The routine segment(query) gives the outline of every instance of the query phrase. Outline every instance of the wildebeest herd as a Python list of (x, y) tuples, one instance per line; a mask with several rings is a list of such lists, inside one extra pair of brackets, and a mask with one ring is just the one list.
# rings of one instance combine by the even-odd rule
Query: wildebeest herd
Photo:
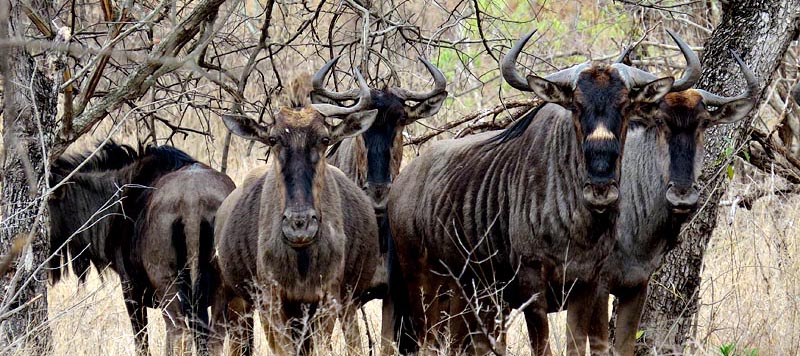
[[(681, 226), (696, 208), (700, 193), (695, 182), (703, 164), (703, 137), (707, 127), (741, 120), (754, 106), (759, 83), (749, 68), (732, 52), (748, 85), (738, 97), (722, 97), (693, 87), (701, 75), (700, 60), (680, 38), (669, 32), (688, 62), (682, 78), (660, 77), (619, 62), (608, 65), (583, 63), (543, 77), (518, 73), (516, 59), (533, 32), (523, 37), (501, 60), (502, 77), (512, 88), (532, 93), (545, 102), (505, 129), (434, 143), (401, 171), (403, 126), (438, 112), (447, 96), (445, 75), (421, 57), (435, 84), (429, 92), (416, 92), (401, 88), (371, 89), (356, 69), (358, 88), (345, 92), (328, 91), (323, 85), (337, 58), (326, 63), (305, 86), (299, 83), (289, 104), (280, 108), (263, 124), (239, 114), (222, 116), (231, 133), (269, 146), (269, 163), (249, 173), (240, 185), (174, 147), (164, 146), (139, 149), (108, 142), (92, 152), (62, 156), (51, 168), (51, 185), (61, 184), (50, 200), (52, 251), (62, 257), (51, 261), (51, 277), (57, 282), (69, 266), (82, 279), (92, 265), (119, 273), (139, 353), (148, 354), (145, 308), (161, 308), (167, 327), (167, 354), (191, 352), (192, 343), (200, 354), (220, 354), (226, 337), (232, 354), (251, 354), (253, 345), (253, 317), (259, 316), (270, 347), (278, 354), (310, 354), (318, 336), (329, 336), (338, 318), (350, 353), (365, 354), (355, 312), (369, 300), (383, 299), (382, 353), (414, 353), (432, 348), (467, 354), (505, 353), (503, 321), (516, 309), (524, 315), (533, 354), (550, 354), (547, 313), (567, 309), (567, 353), (584, 354), (588, 345), (592, 353), (632, 355), (649, 278), (675, 243)], [(608, 316), (609, 293), (619, 300), (614, 345), (609, 344)]]

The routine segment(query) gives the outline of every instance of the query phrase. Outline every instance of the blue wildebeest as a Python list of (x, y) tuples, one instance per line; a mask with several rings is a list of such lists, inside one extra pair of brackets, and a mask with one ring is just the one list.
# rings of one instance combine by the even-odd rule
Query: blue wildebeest
[[(424, 58), (419, 58), (433, 78), (434, 86), (432, 90), (425, 92), (419, 92), (397, 87), (393, 87), (382, 90), (371, 90), (369, 108), (378, 110), (377, 118), (369, 128), (359, 136), (343, 139), (340, 144), (333, 146), (328, 155), (328, 163), (339, 168), (359, 186), (367, 192), (368, 196), (372, 199), (379, 226), (381, 239), (381, 265), (389, 276), (378, 274), (376, 278), (387, 281), (387, 277), (392, 279), (391, 296), (382, 291), (376, 291), (363, 299), (383, 297), (383, 350), (388, 352), (389, 346), (386, 342), (392, 339), (392, 333), (401, 327), (402, 320), (394, 316), (394, 300), (406, 294), (400, 279), (386, 214), (386, 204), (392, 181), (399, 172), (403, 156), (403, 128), (417, 120), (435, 115), (441, 107), (447, 95), (445, 77), (437, 68)], [(358, 91), (338, 92), (325, 89), (323, 84), (326, 76), (338, 61), (338, 56), (324, 65), (313, 77), (312, 102), (342, 102), (358, 99)], [(400, 350), (406, 350), (407, 339), (400, 341)], [(407, 305), (407, 301), (400, 299), (399, 307)], [(402, 310), (399, 314), (406, 315), (407, 311)]]
[[(310, 353), (312, 335), (329, 336), (336, 316), (340, 317), (348, 345), (358, 350), (361, 341), (354, 313), (362, 302), (359, 298), (373, 287), (379, 252), (378, 229), (371, 201), (366, 194), (338, 169), (326, 163), (325, 153), (328, 148), (345, 138), (360, 134), (370, 127), (378, 111), (368, 109), (370, 91), (361, 75), (356, 73), (360, 89), (358, 102), (350, 108), (329, 104), (309, 104), (307, 96), (294, 98), (290, 107), (281, 107), (265, 127), (243, 116), (224, 116), (224, 123), (234, 134), (269, 145), (272, 158), (268, 167), (253, 175), (223, 203), (217, 216), (217, 258), (221, 279), (220, 294), (214, 302), (214, 325), (226, 324), (234, 347), (247, 354), (252, 346), (252, 311), (258, 309), (270, 347), (279, 354)], [(321, 308), (328, 311), (318, 319), (314, 314)]]
[[(547, 313), (555, 302), (549, 297), (549, 286), (555, 284), (569, 286), (573, 290), (593, 290), (599, 270), (614, 245), (613, 228), (617, 212), (619, 168), (629, 118), (635, 107), (656, 102), (669, 92), (674, 80), (670, 77), (658, 79), (644, 71), (621, 64), (607, 65), (581, 64), (544, 77), (530, 75), (524, 79), (516, 70), (516, 58), (532, 32), (517, 43), (502, 60), (501, 69), (504, 79), (515, 88), (533, 92), (548, 103), (533, 110), (506, 130), (439, 142), (410, 164), (398, 177), (389, 196), (389, 214), (391, 226), (410, 300), (415, 338), (433, 342), (441, 325), (448, 323), (454, 348), (471, 347), (473, 352), (504, 352), (503, 337), (496, 332), (509, 308), (523, 309), (534, 354), (549, 354)], [(575, 310), (588, 321), (593, 311), (586, 304), (584, 310)], [(674, 84), (682, 86), (686, 79), (682, 78)]]
[[(704, 154), (703, 146), (705, 129), (715, 125), (733, 123), (743, 118), (755, 105), (755, 97), (759, 90), (757, 78), (737, 55), (733, 54), (746, 80), (747, 88), (743, 94), (733, 97), (723, 97), (698, 89), (681, 88), (668, 94), (655, 103), (637, 108), (631, 119), (622, 162), (622, 174), (625, 178), (621, 184), (620, 212), (617, 222), (617, 241), (612, 253), (603, 266), (589, 338), (592, 354), (608, 354), (608, 305), (609, 293), (614, 294), (619, 301), (614, 347), (615, 354), (633, 355), (635, 341), (651, 275), (661, 264), (662, 258), (677, 244), (681, 226), (695, 209), (699, 198), (696, 180), (702, 170)], [(585, 341), (578, 343), (577, 348), (585, 351)], [(692, 54), (696, 65), (699, 73), (699, 60)]]
[(69, 265), (82, 282), (93, 265), (101, 271), (108, 266), (119, 275), (139, 354), (149, 354), (146, 326), (146, 307), (161, 308), (167, 327), (166, 354), (181, 353), (191, 354), (185, 318), (195, 333), (198, 349), (204, 349), (207, 332), (209, 299), (212, 286), (213, 224), (216, 210), (234, 186), (228, 177), (196, 161), (184, 152), (169, 146), (149, 146), (141, 153), (128, 146), (111, 143), (106, 145), (82, 167), (77, 168), (90, 154), (63, 155), (52, 165), (50, 183), (56, 185), (77, 169), (65, 184), (59, 187), (49, 199), (51, 252), (61, 257), (50, 259), (51, 277), (54, 283), (59, 281)]

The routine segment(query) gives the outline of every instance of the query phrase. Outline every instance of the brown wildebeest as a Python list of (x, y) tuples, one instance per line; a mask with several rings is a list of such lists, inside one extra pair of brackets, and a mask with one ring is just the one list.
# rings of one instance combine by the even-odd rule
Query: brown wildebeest
[[(620, 213), (616, 225), (617, 240), (613, 252), (603, 266), (589, 340), (593, 354), (608, 354), (608, 304), (609, 292), (619, 299), (618, 315), (616, 321), (615, 354), (633, 355), (635, 341), (651, 275), (661, 264), (662, 258), (676, 245), (681, 226), (695, 209), (700, 196), (695, 181), (702, 170), (704, 155), (703, 145), (705, 130), (713, 125), (732, 123), (744, 118), (755, 105), (755, 97), (759, 89), (756, 77), (737, 55), (733, 55), (744, 75), (747, 85), (746, 91), (737, 97), (721, 97), (696, 88), (669, 93), (660, 101), (637, 109), (628, 132), (622, 164), (622, 174), (625, 178), (621, 184)], [(585, 341), (579, 344), (585, 351)]]
[[(547, 321), (549, 285), (558, 284), (593, 291), (600, 267), (614, 246), (613, 228), (617, 210), (619, 167), (629, 117), (636, 106), (656, 102), (670, 91), (673, 81), (671, 77), (658, 79), (651, 74), (622, 64), (608, 66), (583, 64), (569, 68), (543, 78), (531, 75), (524, 79), (516, 70), (516, 59), (531, 33), (517, 43), (504, 58), (501, 67), (505, 80), (518, 90), (531, 91), (548, 103), (533, 110), (506, 130), (439, 142), (410, 164), (397, 178), (389, 197), (389, 216), (402, 270), (409, 292), (415, 336), (432, 342), (441, 324), (449, 322), (454, 348), (473, 347), (474, 353), (505, 352), (502, 335), (497, 335), (496, 323), (509, 307), (523, 309), (534, 354), (549, 354)], [(574, 310), (584, 318), (573, 322), (587, 323), (593, 310), (588, 306), (583, 310)], [(681, 78), (674, 85), (683, 86), (687, 78)]]
[[(389, 294), (384, 291), (377, 291), (364, 299), (383, 298), (383, 352), (389, 351), (388, 341), (393, 339), (392, 332), (409, 322), (403, 323), (400, 317), (394, 316), (394, 300), (402, 297), (408, 292), (404, 290), (390, 233), (386, 213), (386, 205), (391, 182), (399, 172), (403, 156), (403, 128), (417, 120), (435, 115), (441, 107), (447, 95), (445, 76), (433, 65), (424, 58), (419, 58), (433, 78), (434, 88), (427, 92), (418, 92), (397, 87), (393, 87), (382, 90), (371, 90), (370, 108), (379, 110), (376, 119), (370, 127), (359, 136), (344, 139), (328, 152), (328, 163), (339, 168), (359, 186), (367, 192), (368, 196), (372, 199), (380, 231), (381, 253), (381, 266), (386, 266), (384, 270), (389, 276), (377, 274), (376, 278), (387, 281), (387, 277), (391, 278)], [(313, 102), (333, 101), (339, 103), (358, 99), (358, 89), (345, 92), (336, 92), (325, 89), (323, 84), (326, 76), (335, 65), (340, 57), (336, 57), (325, 64), (314, 76), (312, 81), (313, 89), (311, 97)], [(408, 350), (407, 344), (410, 340), (403, 338), (398, 346), (401, 351)], [(401, 308), (409, 303), (401, 298), (398, 304)], [(399, 315), (408, 315), (407, 310), (399, 310)], [(411, 106), (408, 102), (417, 103)]]
[(367, 110), (370, 93), (363, 78), (356, 73), (361, 90), (359, 102), (348, 108), (327, 104), (309, 104), (306, 98), (293, 100), (294, 108), (281, 107), (274, 116), (274, 121), (265, 126), (242, 116), (224, 116), (225, 124), (234, 134), (269, 145), (272, 158), (270, 165), (259, 178), (254, 175), (225, 201), (217, 216), (217, 255), (223, 290), (213, 309), (215, 324), (227, 324), (233, 347), (248, 354), (252, 343), (252, 309), (258, 307), (270, 347), (280, 354), (311, 352), (311, 337), (315, 332), (314, 314), (318, 310), (332, 308), (336, 313), (322, 316), (320, 335), (329, 335), (335, 319), (339, 315), (349, 347), (361, 347), (355, 312), (362, 302), (358, 299), (372, 287), (379, 254), (378, 229), (372, 205), (367, 195), (338, 169), (325, 163), (325, 150), (344, 138), (357, 135), (368, 129), (375, 119), (378, 110)]
[(52, 281), (57, 283), (69, 265), (82, 282), (92, 264), (100, 270), (109, 267), (119, 275), (139, 354), (149, 354), (146, 326), (146, 307), (160, 308), (167, 325), (166, 354), (180, 352), (192, 354), (184, 318), (194, 332), (198, 350), (204, 349), (212, 274), (210, 269), (213, 252), (213, 222), (217, 208), (234, 186), (228, 177), (196, 161), (184, 152), (169, 146), (149, 146), (140, 153), (128, 146), (111, 143), (104, 146), (80, 168), (78, 167), (91, 153), (61, 156), (52, 166), (51, 184), (56, 184), (67, 178), (69, 182), (59, 187), (49, 201), (51, 252), (61, 256), (50, 260)]

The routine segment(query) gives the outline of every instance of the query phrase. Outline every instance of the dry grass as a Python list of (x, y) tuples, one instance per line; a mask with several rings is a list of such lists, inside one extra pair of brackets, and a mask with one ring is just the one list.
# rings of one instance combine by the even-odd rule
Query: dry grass
[[(799, 249), (795, 242), (800, 235), (800, 227), (796, 222), (800, 214), (800, 197), (786, 199), (767, 197), (757, 202), (752, 211), (737, 209), (733, 215), (727, 210), (720, 213), (719, 226), (712, 239), (707, 253), (700, 297), (702, 305), (697, 320), (698, 327), (693, 338), (696, 354), (718, 354), (722, 345), (735, 344), (740, 351), (755, 350), (762, 355), (797, 354), (800, 350), (800, 311), (798, 311), (800, 284), (796, 271), (800, 270)], [(102, 278), (93, 271), (85, 285), (78, 287), (77, 280), (70, 278), (51, 288), (48, 298), (55, 346), (54, 355), (134, 355), (133, 339), (117, 276), (107, 272)], [(257, 160), (265, 154), (264, 148), (256, 146), (249, 157), (245, 142), (235, 141), (231, 151), (230, 174), (238, 182), (249, 169), (264, 163)], [(177, 143), (198, 158), (219, 166), (218, 157), (221, 140), (213, 141), (197, 138)], [(514, 324), (507, 339), (508, 350), (512, 355), (529, 354), (528, 341), (523, 318), (519, 318)], [(149, 333), (153, 355), (163, 355), (164, 323), (158, 311), (152, 309), (149, 314)], [(564, 342), (565, 313), (550, 316), (552, 343), (557, 354), (564, 353)], [(367, 318), (373, 339), (377, 339), (380, 328), (380, 301), (367, 304)], [(345, 354), (346, 345), (337, 325), (331, 344), (334, 355)], [(256, 326), (256, 354), (269, 354), (261, 328)], [(747, 187), (740, 184), (732, 186), (731, 196)], [(317, 348), (319, 354), (332, 354), (326, 347)], [(366, 350), (367, 337), (362, 337), (363, 346)], [(365, 329), (359, 314), (362, 333)], [(96, 135), (104, 133), (105, 128), (101, 128)]]

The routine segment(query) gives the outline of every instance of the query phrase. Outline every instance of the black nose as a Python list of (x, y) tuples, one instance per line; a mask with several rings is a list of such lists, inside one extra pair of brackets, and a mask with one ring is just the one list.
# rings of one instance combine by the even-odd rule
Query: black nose
[(388, 197), (391, 187), (391, 183), (367, 183), (365, 190), (367, 194), (371, 199), (373, 203), (373, 207), (378, 210), (385, 209), (388, 201)]
[(316, 240), (319, 224), (319, 219), (316, 212), (312, 207), (308, 209), (288, 209), (284, 211), (282, 223), (281, 225), (284, 239), (289, 245), (295, 248), (305, 247), (312, 243)]
[(666, 198), (670, 205), (673, 213), (689, 213), (696, 208), (699, 197), (699, 192), (697, 188), (694, 184), (679, 184), (675, 182), (669, 182), (667, 191), (666, 192)]

